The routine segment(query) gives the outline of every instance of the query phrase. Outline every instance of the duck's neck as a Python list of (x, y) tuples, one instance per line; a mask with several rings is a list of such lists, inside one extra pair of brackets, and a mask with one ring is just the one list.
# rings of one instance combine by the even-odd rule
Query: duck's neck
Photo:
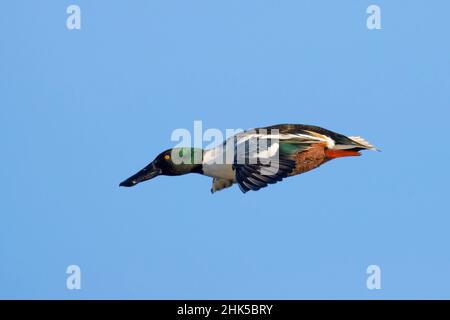
[(200, 148), (179, 148), (173, 150), (178, 152), (183, 161), (182, 163), (178, 164), (174, 168), (174, 174), (176, 175), (192, 173), (198, 173), (203, 174), (203, 158), (204, 150)]
[(192, 166), (193, 166), (191, 170), (192, 173), (196, 173), (203, 174), (203, 160), (204, 150), (200, 148), (191, 148), (191, 154)]

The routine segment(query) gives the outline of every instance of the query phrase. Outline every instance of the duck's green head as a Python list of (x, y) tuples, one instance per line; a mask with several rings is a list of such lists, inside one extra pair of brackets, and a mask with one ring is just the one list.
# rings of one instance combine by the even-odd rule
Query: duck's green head
[(160, 154), (149, 164), (144, 168), (132, 176), (120, 183), (120, 186), (131, 187), (139, 183), (153, 178), (159, 175), (173, 176), (182, 175), (189, 173), (202, 173), (202, 166), (203, 150), (198, 148), (173, 148), (165, 151)]

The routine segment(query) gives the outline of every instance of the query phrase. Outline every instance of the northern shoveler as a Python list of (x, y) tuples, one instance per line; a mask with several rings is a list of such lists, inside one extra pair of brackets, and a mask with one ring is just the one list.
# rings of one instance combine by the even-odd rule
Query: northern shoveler
[(216, 192), (237, 183), (243, 193), (251, 190), (256, 191), (270, 184), (276, 183), (284, 178), (300, 174), (315, 169), (324, 163), (336, 158), (352, 156), (359, 156), (361, 150), (376, 150), (376, 148), (360, 137), (347, 136), (316, 126), (296, 124), (282, 124), (267, 127), (254, 129), (239, 133), (228, 139), (222, 145), (206, 150), (195, 148), (177, 148), (169, 149), (161, 153), (147, 166), (121, 183), (120, 186), (131, 187), (139, 183), (153, 178), (159, 175), (174, 176), (192, 173), (199, 173), (213, 178), (211, 193)]

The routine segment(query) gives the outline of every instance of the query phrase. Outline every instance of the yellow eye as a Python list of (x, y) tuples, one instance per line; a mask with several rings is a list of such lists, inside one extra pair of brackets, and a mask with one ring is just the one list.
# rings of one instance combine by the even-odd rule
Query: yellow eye
[(169, 160), (170, 159), (170, 155), (165, 155), (164, 158), (165, 160)]

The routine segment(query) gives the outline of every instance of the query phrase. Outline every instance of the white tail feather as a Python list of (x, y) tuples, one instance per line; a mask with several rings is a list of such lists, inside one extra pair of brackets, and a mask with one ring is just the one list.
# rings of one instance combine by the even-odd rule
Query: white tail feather
[(365, 140), (361, 137), (357, 136), (351, 136), (350, 139), (365, 147), (370, 150), (373, 150), (378, 151), (378, 149)]

